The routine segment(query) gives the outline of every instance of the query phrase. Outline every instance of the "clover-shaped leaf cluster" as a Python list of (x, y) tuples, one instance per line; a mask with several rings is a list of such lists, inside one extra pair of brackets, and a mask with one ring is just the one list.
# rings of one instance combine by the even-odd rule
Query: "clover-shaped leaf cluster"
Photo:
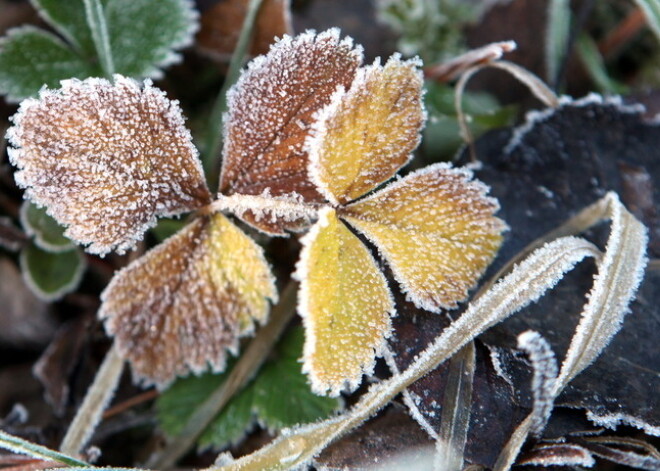
[(389, 266), (397, 282), (417, 306), (437, 312), (463, 301), (498, 249), (505, 224), (493, 215), (498, 206), (483, 184), (473, 181), (469, 171), (441, 163), (412, 173), (381, 188), (411, 158), (425, 120), (419, 62), (393, 57), (383, 64), (362, 65), (362, 50), (333, 29), (319, 34), (310, 32), (278, 41), (267, 55), (254, 60), (229, 94), (219, 194), (214, 202), (205, 184), (199, 161), (178, 106), (147, 82), (143, 86), (117, 75), (113, 83), (97, 79), (63, 82), (61, 90), (42, 92), (39, 99), (24, 102), (9, 133), (18, 183), (26, 189), (26, 195), (67, 226), (67, 235), (89, 246), (88, 250), (98, 254), (131, 248), (158, 216), (196, 211), (196, 216), (185, 228), (118, 273), (102, 295), (101, 314), (121, 353), (131, 361), (137, 379), (162, 386), (189, 370), (199, 372), (210, 364), (215, 371), (224, 368), (226, 350), (236, 351), (238, 338), (267, 318), (268, 300), (276, 301), (274, 279), (261, 248), (221, 212), (230, 212), (263, 232), (276, 236), (309, 228), (295, 275), (300, 279), (299, 308), (305, 327), (304, 366), (315, 392), (335, 394), (358, 385), (363, 373), (370, 371), (389, 331), (394, 307), (387, 279), (368, 244), (373, 244)]

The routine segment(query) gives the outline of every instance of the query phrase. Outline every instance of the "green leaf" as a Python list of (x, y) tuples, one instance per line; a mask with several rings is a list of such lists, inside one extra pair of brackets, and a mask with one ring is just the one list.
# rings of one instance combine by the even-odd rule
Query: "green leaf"
[(173, 51), (190, 45), (197, 28), (197, 14), (190, 0), (160, 0), (156, 2), (149, 0), (104, 0), (104, 5), (110, 43), (116, 73), (136, 78), (148, 77), (159, 78), (162, 74), (160, 68), (178, 61), (180, 56)]
[(65, 228), (59, 225), (56, 220), (48, 215), (45, 208), (40, 208), (28, 201), (24, 201), (20, 211), (20, 217), (21, 223), (27, 234), (34, 237), (34, 243), (40, 248), (46, 251), (54, 253), (60, 252), (69, 251), (75, 246), (71, 240), (64, 236)]
[[(298, 358), (302, 355), (303, 333), (301, 328), (297, 327), (284, 336), (275, 349), (274, 357), (266, 362), (254, 380), (242, 391), (232, 399), (201, 436), (199, 442), (200, 447), (222, 447), (240, 440), (251, 427), (256, 420), (272, 431), (325, 417), (341, 406), (339, 400), (314, 395), (308, 386), (306, 377), (302, 373)], [(207, 374), (197, 377), (192, 376), (179, 380), (160, 396), (157, 402), (158, 414), (161, 426), (166, 433), (173, 436), (179, 433), (196, 407), (223, 383), (228, 373), (221, 374)]]
[(7, 101), (18, 102), (26, 98), (37, 94), (44, 84), (53, 88), (59, 87), (60, 80), (75, 77), (82, 78), (97, 74), (97, 69), (90, 63), (86, 62), (63, 42), (52, 34), (31, 26), (26, 26), (10, 30), (7, 36), (0, 40), (0, 94), (7, 95)]
[(78, 248), (66, 252), (54, 253), (45, 251), (33, 244), (29, 244), (20, 254), (20, 262), (23, 275), (26, 282), (35, 295), (46, 301), (53, 301), (74, 290), (78, 285), (85, 267), (85, 259)]
[(85, 8), (82, 0), (30, 0), (42, 18), (46, 21), (80, 53), (85, 57), (90, 58), (94, 58), (96, 54), (96, 50), (90, 29), (87, 23)]

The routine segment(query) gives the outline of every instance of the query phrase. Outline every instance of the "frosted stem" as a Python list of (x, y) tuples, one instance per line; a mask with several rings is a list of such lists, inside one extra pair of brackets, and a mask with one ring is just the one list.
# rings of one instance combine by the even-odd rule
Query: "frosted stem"
[(301, 219), (312, 220), (317, 218), (319, 208), (319, 204), (312, 204), (303, 202), (291, 197), (274, 197), (268, 194), (258, 195), (253, 195), (235, 194), (228, 196), (220, 194), (216, 200), (204, 210), (208, 212), (227, 211), (240, 217), (245, 211), (251, 211), (263, 217), (271, 217), (288, 221), (293, 221)]
[(106, 20), (102, 5), (99, 0), (84, 0), (85, 9), (87, 22), (92, 34), (92, 38), (104, 73), (108, 79), (111, 79), (115, 71), (114, 64)]
[(254, 377), (295, 312), (296, 295), (298, 286), (297, 282), (290, 282), (282, 293), (280, 302), (273, 308), (269, 322), (259, 331), (234, 367), (226, 380), (198, 407), (190, 418), (180, 434), (167, 444), (162, 453), (153, 455), (146, 466), (153, 469), (165, 469), (169, 468), (192, 447), (196, 440), (234, 395), (238, 392)]
[(66, 455), (78, 456), (88, 441), (101, 418), (102, 413), (113, 396), (123, 370), (124, 360), (120, 355), (114, 343), (106, 355), (106, 356), (92, 384), (88, 390), (84, 400), (69, 428), (59, 449)]

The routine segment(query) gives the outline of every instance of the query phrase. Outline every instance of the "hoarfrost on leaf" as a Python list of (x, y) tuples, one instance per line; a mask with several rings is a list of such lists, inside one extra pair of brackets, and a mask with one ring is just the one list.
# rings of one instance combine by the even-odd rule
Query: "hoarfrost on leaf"
[[(225, 120), (223, 160), (220, 182), (220, 192), (226, 195), (238, 194), (261, 195), (266, 188), (273, 197), (294, 193), (300, 194), (308, 202), (323, 202), (323, 198), (307, 176), (308, 158), (304, 145), (317, 111), (329, 103), (332, 95), (338, 87), (349, 87), (362, 60), (362, 49), (354, 46), (349, 37), (340, 41), (338, 29), (332, 29), (317, 35), (311, 31), (292, 38), (287, 35), (272, 47), (270, 52), (253, 60), (228, 95), (229, 112)], [(240, 217), (257, 228), (268, 233), (281, 235), (288, 226), (286, 221), (271, 223), (267, 217), (259, 220), (250, 212), (246, 212)]]
[(148, 81), (142, 87), (135, 81), (116, 75), (114, 85), (105, 79), (63, 80), (61, 89), (41, 91), (39, 99), (25, 100), (13, 118), (14, 126), (8, 131), (10, 160), (19, 170), (15, 175), (17, 183), (26, 190), (25, 196), (39, 206), (45, 206), (49, 215), (68, 227), (65, 236), (89, 246), (88, 252), (104, 254), (114, 249), (121, 252), (133, 247), (147, 229), (155, 224), (157, 216), (175, 215), (196, 209), (210, 202), (210, 197), (198, 157), (177, 102), (168, 99)]
[(411, 157), (420, 140), (420, 133), (425, 117), (422, 100), (422, 75), (418, 68), (421, 64), (419, 60), (402, 61), (395, 55), (382, 67), (377, 60), (373, 65), (359, 69), (353, 82), (346, 92), (342, 87), (334, 94), (331, 103), (318, 113), (306, 146), (310, 156), (310, 177), (329, 202), (345, 204), (367, 193), (393, 176)]
[(505, 223), (493, 215), (499, 207), (496, 200), (486, 196), (487, 186), (471, 179), (473, 175), (467, 170), (453, 168), (446, 164), (436, 164), (412, 173), (371, 196), (341, 209), (339, 214), (375, 244), (389, 263), (395, 276), (410, 300), (423, 309), (437, 312), (442, 308), (454, 308), (467, 297), (468, 292), (492, 260), (500, 246)]
[(384, 339), (389, 335), (391, 327), (390, 316), (394, 311), (393, 301), (389, 292), (385, 278), (367, 248), (344, 225), (338, 218), (334, 210), (326, 208), (319, 214), (319, 220), (303, 240), (303, 250), (297, 266), (297, 275), (301, 281), (299, 300), (299, 312), (303, 318), (306, 334), (303, 371), (309, 374), (312, 390), (320, 394), (338, 395), (343, 389), (352, 390), (359, 385), (363, 373), (369, 373), (373, 370), (375, 353), (380, 354), (384, 347)]
[(217, 214), (209, 217), (198, 218), (181, 231), (122, 270), (115, 276), (102, 295), (103, 304), (99, 316), (104, 319), (107, 332), (115, 336), (118, 349), (131, 363), (135, 378), (144, 383), (164, 387), (178, 375), (183, 375), (191, 371), (198, 373), (203, 371), (210, 365), (214, 371), (221, 371), (225, 367), (226, 349), (236, 353), (239, 336), (252, 332), (254, 321), (265, 322), (268, 310), (268, 299), (275, 301), (277, 296), (270, 269), (259, 247), (223, 215)]

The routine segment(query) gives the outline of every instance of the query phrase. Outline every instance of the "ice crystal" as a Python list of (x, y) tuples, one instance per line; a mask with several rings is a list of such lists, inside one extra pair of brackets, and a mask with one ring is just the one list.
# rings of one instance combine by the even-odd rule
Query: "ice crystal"
[(107, 332), (115, 336), (119, 350), (131, 363), (135, 378), (147, 384), (167, 385), (177, 375), (182, 375), (190, 370), (200, 373), (210, 365), (215, 372), (224, 369), (227, 350), (236, 353), (239, 336), (251, 332), (254, 320), (265, 321), (268, 309), (268, 298), (276, 300), (274, 281), (260, 248), (247, 236), (222, 215), (218, 214), (207, 218), (198, 218), (177, 234), (119, 272), (102, 294), (103, 303), (99, 316), (104, 319)]
[(164, 93), (145, 82), (144, 88), (130, 79), (115, 75), (114, 84), (104, 79), (71, 80), (63, 81), (61, 89), (41, 91), (39, 98), (24, 101), (13, 119), (15, 125), (8, 131), (10, 160), (19, 169), (15, 177), (18, 185), (26, 189), (25, 196), (40, 206), (46, 206), (49, 214), (68, 227), (65, 236), (89, 246), (88, 251), (102, 255), (113, 249), (121, 252), (133, 247), (147, 229), (155, 224), (156, 215), (174, 215), (195, 209), (209, 202), (210, 198), (197, 154), (177, 103), (166, 98)]

